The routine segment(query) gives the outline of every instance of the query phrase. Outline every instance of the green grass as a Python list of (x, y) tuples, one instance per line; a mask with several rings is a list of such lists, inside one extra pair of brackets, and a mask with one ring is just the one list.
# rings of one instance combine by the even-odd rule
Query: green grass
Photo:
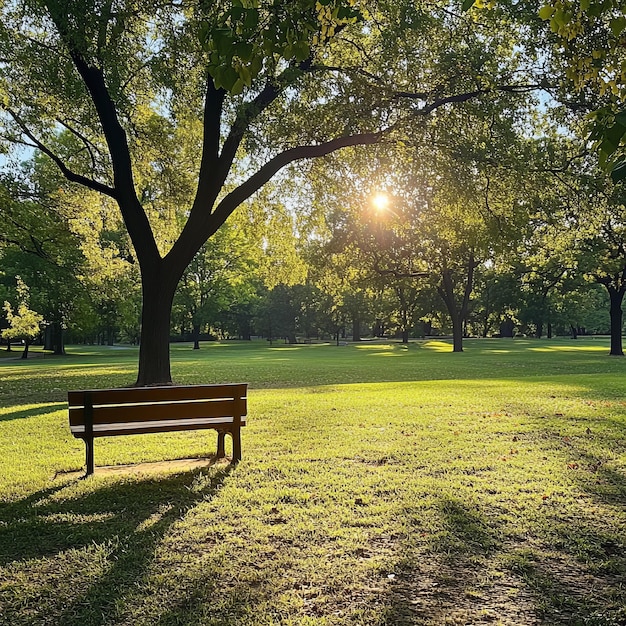
[[(463, 354), (452, 354), (448, 342), (290, 346), (232, 342), (204, 345), (200, 352), (183, 345), (172, 347), (173, 375), (178, 383), (249, 382), (249, 425), (243, 430), (243, 461), (234, 469), (223, 462), (200, 470), (97, 475), (85, 481), (73, 477), (83, 464), (84, 448), (69, 432), (65, 400), (67, 389), (129, 385), (135, 380), (136, 348), (73, 348), (67, 358), (44, 356), (27, 361), (0, 358), (0, 624), (111, 625), (115, 624), (268, 625), (549, 624), (604, 626), (626, 624), (626, 360), (609, 357), (606, 340), (580, 339), (576, 341), (470, 340)], [(97, 439), (96, 464), (102, 466), (204, 456), (215, 448), (215, 434), (211, 431)]]

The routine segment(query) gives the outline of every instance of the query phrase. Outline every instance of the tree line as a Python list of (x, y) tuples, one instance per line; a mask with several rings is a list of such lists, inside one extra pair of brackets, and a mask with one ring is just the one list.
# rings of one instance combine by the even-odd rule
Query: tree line
[[(137, 384), (169, 383), (169, 342), (172, 332), (197, 338), (205, 331), (245, 335), (254, 329), (269, 335), (340, 331), (349, 319), (356, 337), (362, 325), (408, 337), (420, 323), (451, 331), (458, 352), (465, 334), (519, 331), (539, 335), (557, 325), (598, 330), (605, 324), (582, 315), (585, 310), (601, 311), (608, 296), (613, 355), (621, 353), (623, 281), (621, 160), (623, 132), (619, 39), (625, 27), (610, 2), (601, 9), (564, 10), (562, 2), (544, 7), (530, 3), (429, 3), (341, 0), (196, 2), (38, 1), (0, 3), (1, 138), (9, 156), (1, 186), (4, 229), (1, 246), (7, 337), (29, 329), (27, 310), (44, 317), (47, 344), (61, 352), (65, 335), (123, 337), (141, 343)], [(292, 307), (299, 325), (286, 330), (280, 314)], [(370, 200), (376, 193), (388, 200), (374, 211)]]
[[(438, 180), (439, 188), (419, 179), (417, 170), (410, 175), (398, 166), (383, 179), (359, 191), (346, 183), (333, 186), (328, 179), (341, 166), (362, 175), (352, 179), (356, 188), (374, 172), (383, 172), (378, 155), (352, 155), (352, 160), (321, 164), (300, 174), (303, 178), (299, 191), (289, 195), (301, 205), (287, 209), (278, 199), (289, 183), (266, 190), (265, 194), (237, 212), (202, 248), (187, 267), (173, 299), (170, 341), (192, 341), (199, 349), (200, 341), (214, 338), (250, 339), (254, 335), (293, 343), (313, 339), (356, 340), (367, 337), (392, 337), (407, 342), (410, 338), (450, 334), (461, 350), (463, 336), (550, 336), (611, 332), (611, 286), (617, 292), (625, 266), (620, 199), (579, 187), (585, 180), (596, 188), (597, 179), (569, 175), (566, 186), (556, 184), (564, 179), (542, 171), (531, 186), (525, 158), (520, 171), (531, 195), (524, 197), (518, 188), (490, 189), (485, 205), (470, 203), (478, 197), (484, 198), (488, 177), (483, 180), (483, 196), (476, 189), (450, 189), (450, 182), (432, 172), (433, 160), (424, 176), (429, 180)], [(102, 203), (96, 194), (77, 195), (41, 154), (22, 165), (21, 179), (3, 180), (3, 213), (12, 229), (6, 229), (0, 255), (3, 269), (0, 298), (8, 304), (2, 321), (9, 349), (11, 340), (41, 339), (46, 348), (63, 354), (65, 341), (113, 345), (114, 342), (140, 343), (141, 287), (132, 247), (114, 206)], [(458, 168), (453, 177), (464, 185)], [(441, 172), (452, 172), (447, 161)]]

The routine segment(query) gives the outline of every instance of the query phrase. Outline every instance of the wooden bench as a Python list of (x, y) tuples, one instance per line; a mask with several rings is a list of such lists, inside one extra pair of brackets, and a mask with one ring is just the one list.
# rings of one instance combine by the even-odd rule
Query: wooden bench
[(217, 448), (217, 457), (225, 457), (225, 434), (230, 434), (233, 445), (233, 463), (241, 460), (240, 427), (245, 425), (247, 410), (247, 384), (237, 384), (146, 387), (73, 391), (68, 392), (69, 416), (70, 429), (73, 435), (84, 440), (86, 447), (86, 476), (94, 473), (93, 441), (95, 437), (202, 429), (214, 429), (218, 431)]

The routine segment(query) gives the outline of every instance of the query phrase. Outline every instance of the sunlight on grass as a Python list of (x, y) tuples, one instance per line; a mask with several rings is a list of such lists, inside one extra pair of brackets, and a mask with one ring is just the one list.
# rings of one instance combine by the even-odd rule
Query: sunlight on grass
[[(101, 366), (93, 355), (71, 357), (74, 367), (63, 370), (63, 358), (0, 369), (0, 611), (3, 623), (97, 626), (131, 624), (390, 626), (490, 623), (615, 626), (626, 621), (626, 505), (626, 403), (623, 392), (626, 361), (606, 357), (607, 344), (593, 341), (592, 350), (535, 351), (536, 342), (469, 340), (470, 353), (454, 355), (448, 342), (431, 341), (426, 352), (417, 343), (306, 347), (283, 356), (262, 343), (215, 346), (195, 352), (188, 346), (174, 349), (173, 369), (176, 379), (187, 383), (249, 380), (249, 422), (242, 432), (243, 460), (235, 469), (224, 462), (200, 469), (123, 471), (77, 480), (72, 477), (84, 464), (84, 445), (69, 434), (65, 389), (117, 386), (133, 376), (135, 355), (120, 351), (117, 363), (107, 355)], [(96, 464), (117, 466), (207, 456), (216, 449), (214, 431), (99, 438), (95, 447)]]
[(431, 351), (438, 352), (448, 352), (452, 351), (452, 346), (449, 342), (428, 340), (424, 343), (423, 347)]
[(353, 346), (356, 350), (361, 351), (370, 351), (374, 350), (378, 352), (388, 351), (392, 351), (396, 349), (396, 346), (391, 344), (369, 343), (358, 343)]
[(569, 345), (558, 345), (529, 347), (529, 351), (534, 352), (595, 352), (607, 354), (607, 350), (606, 346), (590, 345), (575, 346)]

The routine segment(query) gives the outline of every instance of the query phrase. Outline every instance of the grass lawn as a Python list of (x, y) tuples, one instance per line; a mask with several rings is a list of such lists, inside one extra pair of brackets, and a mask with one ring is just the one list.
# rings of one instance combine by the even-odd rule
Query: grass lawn
[[(0, 361), (0, 624), (110, 625), (375, 626), (474, 624), (617, 626), (626, 624), (626, 359), (608, 357), (608, 341), (587, 338), (576, 340), (467, 340), (465, 353), (454, 355), (448, 342), (378, 343), (290, 346), (231, 342), (204, 345), (198, 352), (185, 345), (172, 346), (173, 374), (177, 383), (249, 382), (249, 422), (242, 434), (243, 461), (234, 469), (224, 462), (187, 470), (162, 464), (142, 471), (100, 472), (85, 481), (75, 478), (84, 461), (84, 445), (70, 435), (67, 419), (66, 390), (129, 385), (135, 380), (137, 348), (73, 347), (66, 357), (41, 356), (23, 362), (3, 352)], [(96, 439), (96, 466), (110, 466), (206, 456), (216, 448), (214, 431)]]

